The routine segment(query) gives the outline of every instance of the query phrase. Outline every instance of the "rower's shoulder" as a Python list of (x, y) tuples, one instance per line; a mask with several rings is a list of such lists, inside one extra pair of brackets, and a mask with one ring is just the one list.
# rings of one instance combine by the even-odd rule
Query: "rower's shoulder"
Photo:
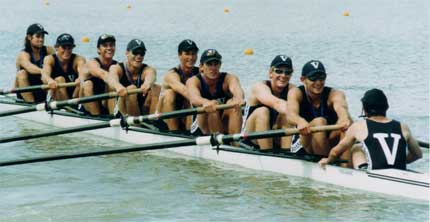
[(51, 55), (55, 53), (55, 51), (54, 47), (50, 46), (46, 46), (47, 54), (47, 55)]

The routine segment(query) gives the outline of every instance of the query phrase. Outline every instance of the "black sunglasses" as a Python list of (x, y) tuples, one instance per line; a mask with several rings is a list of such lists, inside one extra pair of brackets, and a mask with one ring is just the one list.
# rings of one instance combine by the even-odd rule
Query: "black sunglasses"
[(145, 56), (145, 50), (144, 50), (140, 48), (133, 50), (132, 53), (134, 55), (138, 55)]
[(309, 76), (307, 76), (307, 79), (311, 80), (309, 81), (325, 80), (327, 76), (325, 73), (315, 73)]
[(289, 69), (285, 69), (273, 68), (273, 71), (277, 74), (291, 75), (293, 71), (294, 70)]
[(204, 63), (209, 66), (216, 66), (220, 64), (221, 62), (217, 60), (214, 60)]

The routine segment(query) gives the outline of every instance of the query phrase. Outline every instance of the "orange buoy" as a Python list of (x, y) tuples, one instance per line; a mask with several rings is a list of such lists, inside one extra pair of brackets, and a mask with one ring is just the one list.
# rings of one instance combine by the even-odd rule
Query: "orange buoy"
[(91, 42), (90, 41), (89, 37), (85, 36), (84, 37), (83, 36), (81, 40), (84, 44), (85, 43)]
[(44, 5), (48, 6), (49, 5), (49, 1), (48, 0), (44, 0), (43, 4), (44, 2)]
[(349, 12), (347, 11), (346, 10), (343, 14), (343, 16), (349, 16)]
[(254, 50), (252, 48), (248, 48), (244, 50), (244, 54), (247, 55), (253, 55), (254, 54)]
[(224, 8), (224, 12), (227, 13), (231, 12), (230, 11), (228, 8)]

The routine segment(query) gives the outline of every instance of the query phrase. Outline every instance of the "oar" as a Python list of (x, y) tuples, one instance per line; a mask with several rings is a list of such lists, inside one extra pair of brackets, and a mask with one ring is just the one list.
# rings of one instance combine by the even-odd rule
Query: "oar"
[[(2, 95), (14, 93), (31, 92), (39, 90), (44, 90), (49, 89), (48, 85), (33, 85), (35, 86), (22, 87), (18, 88), (4, 89), (0, 89), (0, 95)], [(70, 82), (66, 83), (61, 83), (57, 84), (57, 88), (71, 87), (76, 86), (76, 83), (74, 82)]]
[[(135, 117), (126, 117), (122, 123), (122, 119), (114, 119), (107, 122), (98, 123), (90, 124), (83, 126), (79, 126), (67, 128), (32, 134), (19, 136), (15, 136), (0, 138), (0, 143), (4, 143), (22, 140), (31, 139), (50, 136), (59, 135), (68, 133), (79, 132), (110, 127), (120, 126), (124, 126), (124, 122), (130, 125), (135, 125), (140, 124), (144, 122), (162, 119), (166, 119), (180, 117), (189, 115), (202, 113), (206, 111), (201, 107), (196, 108), (186, 109), (170, 112), (161, 113), (155, 114), (146, 115)], [(226, 104), (216, 106), (216, 110), (222, 110), (232, 108), (234, 107), (234, 105)]]
[[(110, 92), (108, 93), (100, 94), (92, 96), (77, 98), (61, 101), (54, 101), (47, 103), (42, 103), (28, 107), (21, 108), (19, 109), (1, 112), (0, 113), (0, 117), (30, 112), (35, 111), (44, 111), (55, 110), (67, 105), (76, 105), (105, 99), (117, 97), (119, 93), (115, 92)], [(140, 88), (138, 89), (132, 89), (127, 91), (127, 94), (135, 94), (141, 92), (142, 92)]]
[(418, 140), (419, 141), (417, 141), (420, 147), (428, 149), (430, 148), (429, 142), (426, 142)]
[[(151, 150), (171, 148), (196, 145), (208, 145), (215, 146), (245, 139), (255, 139), (275, 137), (283, 136), (287, 136), (299, 133), (299, 130), (295, 128), (291, 128), (287, 129), (274, 130), (245, 134), (241, 133), (239, 134), (202, 136), (192, 139), (181, 139), (183, 140), (165, 142), (148, 144), (131, 146), (119, 149), (113, 149), (109, 150), (88, 152), (73, 154), (67, 154), (34, 158), (25, 159), (0, 162), (0, 166), (7, 166), (50, 161), (95, 156), (116, 154), (132, 152)], [(340, 125), (327, 125), (329, 126), (311, 127), (312, 132), (335, 130), (342, 128)]]

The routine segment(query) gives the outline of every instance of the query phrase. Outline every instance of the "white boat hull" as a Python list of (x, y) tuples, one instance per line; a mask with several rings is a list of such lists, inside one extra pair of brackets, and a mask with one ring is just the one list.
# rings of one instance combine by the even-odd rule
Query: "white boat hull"
[[(343, 168), (335, 166), (329, 166), (324, 170), (320, 168), (317, 164), (313, 162), (296, 159), (266, 155), (259, 155), (227, 151), (218, 151), (209, 146), (188, 146), (184, 147), (168, 148), (169, 151), (189, 156), (211, 160), (225, 163), (238, 165), (246, 168), (273, 172), (306, 178), (326, 183), (367, 191), (428, 201), (430, 199), (429, 178), (429, 173), (417, 173), (392, 169), (367, 171), (369, 172)], [(169, 136), (131, 131), (126, 132), (119, 128), (106, 128), (88, 131), (86, 131), (92, 134), (135, 144), (146, 144), (181, 140), (180, 137)], [(97, 120), (92, 120), (74, 117), (59, 115), (50, 115), (45, 112), (33, 112), (23, 114), (15, 115), (16, 117), (28, 120), (51, 125), (63, 128), (83, 125), (98, 122)], [(22, 106), (0, 103), (0, 111), (11, 110)], [(228, 149), (238, 149), (228, 146), (222, 146)]]

